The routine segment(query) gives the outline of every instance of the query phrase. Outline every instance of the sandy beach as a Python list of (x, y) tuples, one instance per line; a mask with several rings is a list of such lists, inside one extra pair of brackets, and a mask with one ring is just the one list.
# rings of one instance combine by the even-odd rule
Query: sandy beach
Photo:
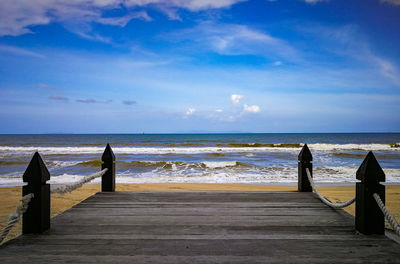
[[(296, 191), (298, 186), (272, 185), (256, 185), (234, 184), (216, 184), (194, 183), (155, 183), (151, 184), (118, 184), (115, 191)], [(94, 194), (100, 191), (100, 185), (92, 184), (88, 184), (71, 193), (63, 195), (53, 194), (51, 198), (51, 216), (53, 217), (61, 213)], [(9, 213), (13, 212), (21, 197), (21, 187), (4, 187), (0, 189), (0, 199), (2, 202), (0, 206), (0, 229), (2, 230), (6, 225)], [(342, 201), (346, 201), (353, 197), (356, 189), (352, 186), (323, 186), (318, 188), (322, 194), (332, 201), (337, 202)], [(390, 213), (395, 217), (398, 222), (400, 221), (400, 185), (386, 186), (386, 204)], [(21, 220), (12, 230), (5, 241), (13, 238), (21, 234)], [(354, 204), (344, 210), (353, 215), (354, 215), (355, 208)]]

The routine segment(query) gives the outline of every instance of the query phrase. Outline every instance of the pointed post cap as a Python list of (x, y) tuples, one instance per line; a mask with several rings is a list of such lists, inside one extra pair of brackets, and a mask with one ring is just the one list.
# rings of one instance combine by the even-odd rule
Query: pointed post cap
[(363, 182), (384, 182), (385, 180), (385, 174), (375, 157), (372, 151), (370, 151), (367, 155), (362, 163), (358, 169), (356, 173), (356, 179), (360, 180)]
[(307, 162), (312, 161), (312, 156), (311, 152), (308, 147), (306, 143), (302, 148), (298, 156), (298, 160), (300, 161)]
[(50, 174), (48, 170), (39, 153), (35, 152), (28, 166), (23, 175), (23, 181), (26, 182), (34, 184), (40, 184), (44, 183), (48, 180), (50, 180)]
[(115, 156), (109, 144), (108, 143), (103, 153), (102, 157), (102, 161), (115, 161)]

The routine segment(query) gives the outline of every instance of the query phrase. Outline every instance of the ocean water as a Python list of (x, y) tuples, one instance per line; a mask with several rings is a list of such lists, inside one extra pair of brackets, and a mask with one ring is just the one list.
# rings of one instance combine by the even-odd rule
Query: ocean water
[[(363, 133), (361, 134), (143, 134), (125, 134), (63, 135), (0, 135), (0, 186), (15, 186), (22, 185), (22, 175), (35, 151), (40, 152), (51, 174), (51, 183), (68, 183), (76, 181), (99, 170), (101, 165), (100, 159), (106, 145), (109, 142), (117, 158), (117, 183), (191, 182), (212, 183), (282, 184), (297, 184), (297, 157), (303, 145), (307, 143), (313, 155), (314, 177), (318, 183), (347, 183), (356, 182), (355, 173), (368, 151), (373, 151), (386, 175), (386, 182), (400, 183), (400, 133)], [(93, 182), (99, 182), (99, 178)]]

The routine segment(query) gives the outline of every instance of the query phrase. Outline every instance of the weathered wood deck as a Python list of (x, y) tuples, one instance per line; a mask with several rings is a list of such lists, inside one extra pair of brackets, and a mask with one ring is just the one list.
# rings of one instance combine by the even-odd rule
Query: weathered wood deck
[(382, 236), (368, 236), (356, 234), (354, 227), (354, 219), (343, 211), (330, 209), (315, 198), (312, 193), (289, 192), (118, 192), (114, 193), (98, 193), (51, 220), (51, 229), (40, 235), (23, 235), (0, 247), (0, 263), (190, 263), (378, 263), (400, 263), (400, 245)]

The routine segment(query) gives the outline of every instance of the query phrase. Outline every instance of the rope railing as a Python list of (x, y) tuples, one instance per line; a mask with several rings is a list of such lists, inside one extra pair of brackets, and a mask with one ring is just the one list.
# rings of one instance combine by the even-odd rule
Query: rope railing
[(377, 193), (374, 193), (373, 196), (379, 207), (382, 212), (387, 220), (390, 224), (397, 235), (400, 236), (400, 227), (395, 220), (390, 214), (387, 210), (383, 202), (380, 197)]
[(7, 236), (10, 231), (14, 226), (20, 219), (22, 214), (25, 213), (28, 208), (29, 204), (29, 203), (34, 196), (34, 193), (30, 193), (20, 198), (21, 204), (16, 207), (16, 211), (11, 213), (8, 218), (8, 223), (6, 227), (3, 230), (0, 236), (0, 245), (2, 242)]
[(73, 184), (67, 185), (51, 185), (51, 193), (63, 194), (71, 192), (79, 188), (84, 184), (89, 182), (96, 178), (103, 176), (107, 171), (108, 169), (106, 168), (101, 171), (88, 176), (80, 180)]
[[(10, 231), (23, 215), (24, 219), (22, 226), (22, 234), (42, 233), (50, 228), (50, 220), (51, 210), (50, 205), (51, 193), (64, 194), (69, 193), (79, 188), (84, 184), (89, 182), (96, 178), (101, 177), (101, 192), (115, 192), (115, 156), (109, 144), (108, 143), (101, 158), (102, 163), (101, 167), (101, 171), (82, 178), (82, 179), (72, 184), (60, 185), (52, 185), (47, 183), (50, 178), (50, 174), (41, 156), (38, 152), (34, 153), (23, 175), (23, 181), (27, 183), (22, 189), (23, 194), (29, 193), (21, 198), (21, 205), (17, 206), (16, 212), (10, 214), (7, 225), (0, 234), (0, 243), (6, 238)], [(34, 210), (27, 211), (30, 202)], [(31, 198), (35, 196), (33, 200)]]
[[(0, 244), (5, 239), (10, 231), (20, 219), (22, 214), (28, 209), (29, 203), (34, 196), (32, 192), (20, 198), (21, 204), (16, 207), (16, 211), (11, 213), (9, 216), (7, 226), (3, 230), (0, 236)], [(89, 182), (96, 178), (103, 176), (107, 171), (107, 167), (101, 171), (88, 176), (80, 180), (73, 184), (67, 185), (63, 185), (51, 186), (51, 193), (64, 194), (71, 192), (79, 188), (84, 184)]]
[[(359, 233), (367, 235), (385, 235), (385, 219), (393, 227), (394, 233), (400, 236), (400, 229), (399, 225), (395, 220), (388, 212), (380, 197), (385, 198), (385, 187), (382, 183), (386, 181), (385, 173), (376, 158), (372, 151), (369, 151), (361, 164), (355, 174), (357, 181), (355, 191), (355, 197), (346, 202), (333, 203), (319, 193), (312, 178), (313, 159), (311, 151), (305, 143), (298, 156), (298, 192), (314, 192), (317, 197), (325, 204), (336, 209), (347, 207), (355, 202), (355, 228)], [(377, 206), (375, 205), (376, 200)]]
[[(306, 174), (314, 193), (316, 194), (319, 199), (327, 205), (333, 208), (337, 208), (337, 209), (346, 207), (350, 205), (355, 202), (356, 198), (357, 197), (354, 197), (348, 201), (343, 203), (333, 203), (328, 200), (320, 194), (316, 188), (316, 187), (310, 172), (308, 168), (306, 168)], [(394, 218), (390, 214), (384, 204), (380, 197), (377, 193), (373, 193), (373, 196), (378, 205), (380, 209), (391, 226), (396, 234), (400, 236), (400, 227)]]
[(348, 201), (343, 203), (333, 203), (328, 200), (317, 191), (319, 190), (317, 190), (309, 169), (310, 168), (306, 168), (306, 171), (307, 177), (314, 192), (321, 201), (327, 205), (333, 208), (338, 209), (346, 207), (350, 205), (355, 202), (356, 198), (357, 197), (354, 197)]

